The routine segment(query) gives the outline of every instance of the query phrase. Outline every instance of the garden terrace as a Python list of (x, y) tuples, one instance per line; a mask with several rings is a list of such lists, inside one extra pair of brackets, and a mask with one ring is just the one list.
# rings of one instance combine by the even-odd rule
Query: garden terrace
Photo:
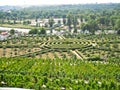
[(81, 35), (77, 34), (79, 35), (72, 34), (74, 35), (68, 35), (58, 36), (54, 35), (38, 36), (40, 35), (32, 36), (23, 36), (16, 38), (11, 39), (2, 41), (0, 41), (0, 56), (3, 57), (25, 57), (40, 58), (44, 58), (44, 59), (48, 58), (53, 59), (57, 57), (58, 58), (71, 58), (71, 57), (79, 59), (85, 59), (94, 58), (96, 57), (106, 61), (110, 58), (120, 58), (120, 36), (115, 34), (101, 35)]

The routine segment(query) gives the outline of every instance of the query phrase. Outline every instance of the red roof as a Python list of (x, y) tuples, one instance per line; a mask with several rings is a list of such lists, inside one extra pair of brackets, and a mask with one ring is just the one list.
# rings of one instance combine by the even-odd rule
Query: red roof
[(8, 32), (1, 32), (1, 35), (8, 35)]

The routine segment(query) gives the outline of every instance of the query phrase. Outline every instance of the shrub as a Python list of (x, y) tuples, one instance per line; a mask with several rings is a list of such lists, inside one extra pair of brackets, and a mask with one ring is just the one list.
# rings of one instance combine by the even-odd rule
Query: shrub
[(88, 58), (88, 61), (102, 61), (104, 60), (99, 57), (99, 56), (96, 56)]

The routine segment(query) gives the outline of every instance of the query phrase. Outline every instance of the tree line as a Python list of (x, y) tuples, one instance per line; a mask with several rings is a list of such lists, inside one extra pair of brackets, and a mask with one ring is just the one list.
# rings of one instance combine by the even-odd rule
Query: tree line
[[(73, 27), (74, 28), (74, 32), (77, 32), (77, 29), (80, 28), (84, 31), (87, 30), (93, 34), (97, 30), (111, 30), (109, 29), (117, 30), (119, 33), (120, 29), (120, 8), (119, 6), (120, 4), (86, 4), (84, 5), (67, 5), (49, 6), (44, 6), (42, 7), (38, 6), (34, 6), (26, 8), (20, 9), (10, 10), (8, 11), (0, 10), (0, 24), (6, 24), (4, 23), (10, 24), (14, 24), (21, 23), (25, 25), (29, 24), (31, 23), (29, 19), (35, 19), (36, 21), (40, 18), (42, 19), (46, 18), (49, 19), (49, 23), (50, 27), (52, 27), (54, 23), (53, 19), (56, 18), (63, 18), (63, 23), (64, 25), (68, 25), (70, 31)], [(78, 23), (78, 20), (79, 18), (82, 23)], [(78, 24), (81, 27), (77, 27)], [(16, 22), (19, 20), (21, 22)], [(85, 20), (85, 22), (82, 21)], [(67, 22), (66, 20), (67, 17)]]

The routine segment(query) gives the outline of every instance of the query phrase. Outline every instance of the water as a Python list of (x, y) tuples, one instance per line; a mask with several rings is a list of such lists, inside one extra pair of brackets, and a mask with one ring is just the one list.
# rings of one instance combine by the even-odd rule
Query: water
[(26, 29), (14, 28), (2, 27), (0, 27), (0, 31), (11, 31), (9, 30), (14, 29), (16, 31), (24, 33), (28, 33), (30, 30), (31, 29)]
[[(11, 31), (9, 30), (14, 29), (16, 31), (24, 33), (28, 33), (30, 30), (31, 29), (26, 29), (14, 28), (2, 27), (0, 27), (0, 31)], [(52, 34), (60, 34), (65, 32), (62, 30), (60, 31), (52, 30)], [(49, 30), (47, 30), (47, 34), (50, 34), (51, 31)]]
[[(30, 30), (31, 29), (26, 29), (14, 28), (2, 27), (0, 27), (0, 31), (11, 31), (9, 30), (13, 29), (18, 32), (24, 33), (28, 33)], [(7, 39), (9, 35), (0, 35), (0, 40), (6, 40)]]

